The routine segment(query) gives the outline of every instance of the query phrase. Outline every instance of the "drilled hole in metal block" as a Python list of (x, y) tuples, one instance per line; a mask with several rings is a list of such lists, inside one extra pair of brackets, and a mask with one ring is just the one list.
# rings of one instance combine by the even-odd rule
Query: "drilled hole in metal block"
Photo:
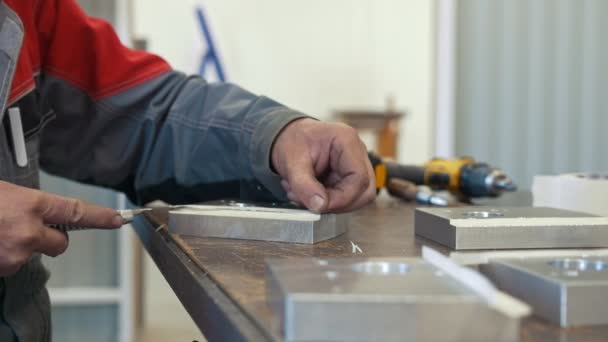
[(558, 259), (550, 261), (549, 264), (553, 267), (559, 270), (567, 272), (568, 271), (591, 272), (599, 272), (608, 271), (608, 262), (600, 260), (596, 260), (583, 258), (565, 258), (563, 259)]
[(470, 218), (477, 218), (481, 219), (485, 218), (489, 218), (504, 217), (504, 213), (497, 211), (471, 211), (461, 214), (464, 216)]
[(403, 275), (409, 272), (409, 265), (404, 263), (384, 262), (363, 262), (352, 265), (352, 269), (357, 272), (375, 275)]

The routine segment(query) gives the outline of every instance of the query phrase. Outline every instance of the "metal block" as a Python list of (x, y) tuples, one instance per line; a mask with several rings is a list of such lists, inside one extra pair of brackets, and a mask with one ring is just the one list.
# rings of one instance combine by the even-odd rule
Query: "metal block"
[(488, 264), (480, 265), (482, 272), (492, 279), (498, 287), (528, 303), (532, 307), (535, 314), (563, 327), (590, 325), (608, 324), (608, 257), (568, 257), (505, 259), (492, 259)]
[(322, 259), (306, 258), (305, 259), (267, 260), (267, 300), (280, 317), (283, 334), (287, 341), (516, 341), (519, 337), (519, 318), (491, 308), (478, 294), (433, 265), (419, 258)]
[(202, 205), (198, 206), (187, 206), (169, 212), (169, 229), (171, 233), (196, 236), (239, 239), (260, 240), (311, 244), (336, 237), (346, 232), (348, 225), (348, 214), (324, 214), (320, 215), (306, 210), (248, 206), (244, 207)]
[(416, 234), (457, 250), (476, 249), (514, 249), (537, 248), (569, 248), (608, 247), (608, 218), (577, 212), (551, 208), (537, 207), (461, 207), (457, 208), (421, 208), (416, 210), (415, 219), (415, 230)]

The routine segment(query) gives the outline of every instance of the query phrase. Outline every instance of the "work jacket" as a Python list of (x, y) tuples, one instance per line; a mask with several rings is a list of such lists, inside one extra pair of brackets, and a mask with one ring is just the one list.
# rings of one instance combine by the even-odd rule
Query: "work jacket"
[[(142, 204), (155, 199), (161, 199), (171, 203), (196, 202), (224, 197), (239, 197), (244, 188), (248, 198), (284, 197), (279, 178), (270, 168), (270, 153), (274, 139), (284, 126), (303, 115), (268, 98), (254, 95), (234, 85), (223, 83), (211, 84), (200, 78), (175, 71), (159, 57), (124, 47), (108, 22), (86, 16), (75, 0), (0, 0), (0, 123), (0, 180), (34, 188), (39, 186), (39, 170), (81, 182), (103, 186), (123, 192), (135, 203)], [(35, 256), (13, 276), (0, 278), (0, 341), (46, 341), (50, 339), (49, 299), (45, 287), (48, 275), (41, 263), (39, 254)], [(18, 166), (8, 111), (19, 109), (26, 148), (27, 165)]]

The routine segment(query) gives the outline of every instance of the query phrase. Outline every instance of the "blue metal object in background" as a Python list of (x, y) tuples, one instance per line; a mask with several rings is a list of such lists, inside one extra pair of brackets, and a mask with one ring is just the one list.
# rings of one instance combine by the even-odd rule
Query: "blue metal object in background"
[(208, 65), (211, 64), (215, 67), (216, 73), (219, 81), (224, 82), (225, 80), (225, 76), (223, 68), (212, 38), (209, 27), (207, 23), (203, 9), (200, 6), (196, 8), (196, 13), (204, 38), (207, 45), (207, 50), (204, 54), (199, 70), (199, 75), (203, 77), (205, 76), (205, 72)]

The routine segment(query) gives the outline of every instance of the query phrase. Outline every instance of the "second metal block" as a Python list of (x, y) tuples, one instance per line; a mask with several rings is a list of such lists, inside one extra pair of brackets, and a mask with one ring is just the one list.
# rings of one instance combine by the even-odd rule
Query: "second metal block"
[(415, 234), (458, 250), (473, 249), (513, 249), (536, 248), (569, 248), (608, 247), (608, 218), (583, 213), (551, 208), (535, 207), (460, 207), (456, 208), (421, 208), (416, 210), (415, 217)]
[(608, 257), (575, 257), (567, 257), (504, 259), (492, 259), (488, 264), (480, 265), (481, 270), (501, 289), (526, 302), (533, 308), (535, 314), (563, 327), (590, 325), (608, 324)]

